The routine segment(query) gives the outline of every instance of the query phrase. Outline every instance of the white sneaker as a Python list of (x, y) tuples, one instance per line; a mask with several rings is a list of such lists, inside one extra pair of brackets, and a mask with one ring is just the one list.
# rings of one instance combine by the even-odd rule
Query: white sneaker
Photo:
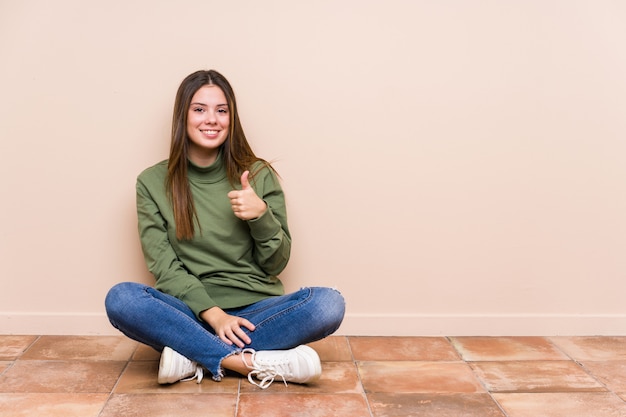
[[(312, 348), (302, 345), (293, 349), (287, 350), (261, 351), (257, 352), (251, 349), (244, 349), (242, 353), (242, 359), (247, 367), (253, 370), (248, 374), (248, 378), (251, 383), (264, 389), (270, 386), (276, 377), (281, 377), (286, 386), (287, 381), (302, 384), (317, 381), (321, 375), (321, 363), (318, 355)], [(251, 364), (247, 364), (244, 353), (251, 353)], [(258, 379), (262, 382), (254, 382), (253, 377)]]
[(171, 384), (180, 381), (189, 381), (197, 378), (198, 385), (203, 380), (203, 372), (202, 367), (195, 362), (188, 359), (172, 349), (166, 346), (162, 351), (158, 375), (158, 384)]

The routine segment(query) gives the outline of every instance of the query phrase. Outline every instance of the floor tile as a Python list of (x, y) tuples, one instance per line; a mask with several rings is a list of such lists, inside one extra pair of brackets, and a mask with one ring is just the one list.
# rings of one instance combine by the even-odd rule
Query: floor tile
[(184, 394), (200, 393), (229, 394), (236, 394), (239, 388), (239, 378), (233, 377), (224, 377), (221, 382), (212, 381), (210, 374), (206, 374), (200, 385), (193, 381), (179, 382), (174, 384), (164, 385), (160, 385), (157, 381), (158, 367), (159, 363), (155, 361), (135, 361), (129, 363), (115, 388), (114, 392), (118, 394)]
[(142, 344), (138, 344), (137, 348), (134, 353), (132, 357), (132, 361), (139, 361), (143, 360), (156, 361), (160, 360), (161, 353), (150, 347), (146, 345)]
[(150, 394), (139, 394), (135, 395), (123, 394), (114, 394), (107, 403), (100, 417), (143, 417), (147, 416), (154, 417), (169, 417), (173, 416), (196, 417), (232, 417), (235, 413), (237, 397), (233, 394), (172, 394), (168, 395)]
[(579, 361), (601, 361), (626, 360), (626, 337), (552, 337), (551, 340), (562, 350), (572, 358)]
[(122, 336), (0, 336), (0, 417), (41, 416), (86, 417), (137, 416), (206, 415), (235, 417), (270, 416), (396, 417), (400, 416), (475, 417), (626, 417), (626, 337), (390, 337), (334, 336), (309, 344), (321, 355), (323, 371), (321, 379), (309, 385), (285, 384), (279, 378), (265, 391), (251, 384), (243, 377), (229, 372), (222, 382), (214, 382), (208, 372), (200, 385), (192, 381), (162, 386), (156, 382), (160, 352)]
[(9, 361), (0, 361), (0, 375), (14, 363), (15, 362)]
[(126, 364), (125, 362), (102, 361), (91, 362), (75, 361), (39, 361), (29, 360), (27, 361), (18, 361), (0, 377), (0, 392), (31, 393), (99, 393), (110, 392)]
[(456, 361), (460, 359), (457, 353), (446, 338), (440, 337), (349, 337), (349, 342), (355, 360), (364, 361)]
[(443, 362), (390, 361), (386, 362), (359, 362), (358, 366), (364, 388), (367, 393), (381, 392), (392, 393), (476, 393), (485, 391), (467, 364), (460, 362)]
[(326, 394), (268, 394), (264, 393), (256, 394), (241, 394), (239, 403), (237, 417), (358, 417), (370, 417), (368, 406), (363, 395), (357, 394), (340, 394), (336, 395)]
[(573, 361), (519, 361), (517, 362), (475, 362), (471, 364), (476, 374), (483, 382), (489, 392), (562, 392), (585, 391), (605, 391), (604, 387)]
[(0, 335), (0, 360), (14, 360), (21, 356), (26, 349), (37, 339), (37, 336), (11, 335)]
[(453, 337), (451, 340), (452, 345), (457, 349), (463, 359), (467, 361), (509, 361), (532, 360), (568, 360), (569, 358), (547, 339), (542, 337)]
[(583, 363), (584, 368), (600, 382), (605, 385), (610, 391), (621, 393), (626, 391), (626, 361), (595, 362), (587, 361)]
[[(279, 393), (331, 393), (335, 394), (344, 393), (363, 393), (355, 364), (352, 362), (323, 362), (322, 365), (323, 370), (321, 378), (314, 383), (304, 385), (300, 384), (289, 383), (285, 386), (281, 378), (276, 379), (266, 392)], [(260, 387), (253, 385), (245, 378), (242, 379), (241, 392), (245, 392), (249, 393), (262, 391)]]
[(509, 394), (493, 394), (494, 399), (502, 406), (508, 417), (622, 417), (626, 416), (626, 404), (615, 395), (611, 393), (513, 393)]
[(109, 397), (109, 393), (95, 394), (85, 394), (67, 393), (63, 394), (37, 393), (15, 394), (0, 394), (0, 416), (7, 417), (31, 417), (35, 416), (42, 417), (98, 417), (100, 412)]
[(488, 394), (408, 394), (374, 393), (367, 396), (374, 417), (474, 417), (505, 417), (498, 406)]
[(351, 353), (347, 338), (343, 336), (331, 336), (319, 341), (309, 344), (309, 346), (316, 350), (322, 361), (352, 361), (352, 353)]
[(27, 360), (95, 360), (128, 361), (137, 347), (138, 343), (122, 336), (43, 336), (35, 342), (20, 359)]

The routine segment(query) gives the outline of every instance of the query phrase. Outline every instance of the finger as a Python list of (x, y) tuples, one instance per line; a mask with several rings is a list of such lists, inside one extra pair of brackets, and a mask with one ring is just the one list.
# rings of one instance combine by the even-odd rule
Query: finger
[(251, 187), (249, 183), (248, 177), (249, 175), (249, 171), (246, 171), (242, 174), (241, 179), (242, 190), (250, 189)]
[[(233, 343), (240, 348), (243, 348), (245, 345), (245, 343), (240, 340), (235, 333), (235, 331), (231, 330), (229, 330), (227, 334), (228, 339), (231, 341), (231, 345)], [(240, 330), (238, 327), (237, 330)]]
[[(235, 331), (236, 335), (238, 338), (238, 340), (240, 340), (245, 344), (249, 344), (251, 343), (251, 339), (250, 338), (241, 328), (237, 328)], [(244, 346), (240, 346), (238, 347), (242, 347)]]
[(241, 317), (240, 325), (246, 328), (251, 331), (254, 331), (255, 329), (255, 325), (246, 319), (242, 318)]
[(221, 332), (217, 334), (220, 339), (221, 340), (228, 345), (232, 345), (233, 344), (231, 340), (224, 334), (226, 333)]

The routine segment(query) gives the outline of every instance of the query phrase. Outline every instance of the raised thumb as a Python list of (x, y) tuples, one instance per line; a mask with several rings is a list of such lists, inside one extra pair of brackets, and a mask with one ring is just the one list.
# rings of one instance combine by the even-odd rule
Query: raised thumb
[(241, 179), (242, 190), (248, 189), (252, 188), (251, 187), (248, 180), (249, 172), (250, 171), (246, 171), (242, 174)]

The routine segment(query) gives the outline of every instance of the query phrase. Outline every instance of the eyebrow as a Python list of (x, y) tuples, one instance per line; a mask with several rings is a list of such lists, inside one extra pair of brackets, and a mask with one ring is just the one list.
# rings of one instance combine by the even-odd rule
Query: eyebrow
[[(204, 106), (202, 107), (207, 107), (207, 105), (203, 103), (195, 102), (190, 103), (191, 106), (195, 105)], [(228, 107), (228, 104), (226, 103), (224, 104), (219, 104), (215, 107)]]

